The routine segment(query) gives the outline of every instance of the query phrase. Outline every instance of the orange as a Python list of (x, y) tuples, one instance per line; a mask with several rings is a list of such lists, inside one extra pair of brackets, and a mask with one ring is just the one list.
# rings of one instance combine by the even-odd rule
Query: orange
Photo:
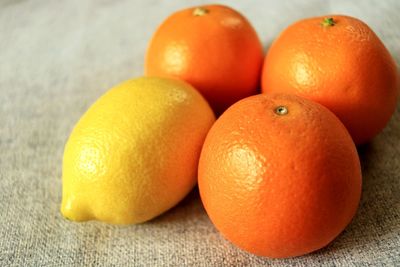
[(182, 79), (190, 83), (203, 94), (218, 115), (236, 101), (256, 93), (258, 85), (263, 59), (262, 45), (255, 31), (246, 18), (238, 12), (226, 6), (218, 5), (208, 5), (204, 6), (188, 8), (174, 13), (163, 22), (153, 36), (148, 47), (145, 63), (145, 71), (146, 75), (169, 76)]
[(336, 114), (347, 128), (356, 144), (361, 144), (370, 140), (384, 128), (395, 109), (398, 92), (398, 78), (395, 63), (385, 46), (376, 35), (366, 24), (359, 20), (348, 16), (333, 15), (331, 16), (310, 18), (302, 20), (290, 26), (274, 41), (265, 58), (262, 74), (262, 92), (267, 93), (277, 93), (296, 94), (323, 104)]
[(200, 157), (198, 179), (201, 198), (209, 217), (223, 236), (244, 250), (259, 255), (276, 258), (299, 256), (319, 249), (327, 245), (348, 225), (355, 213), (359, 203), (361, 191), (361, 175), (360, 164), (355, 145), (345, 127), (335, 115), (323, 106), (308, 100), (292, 95), (281, 95), (257, 95), (242, 100), (230, 107), (213, 125), (206, 138)]

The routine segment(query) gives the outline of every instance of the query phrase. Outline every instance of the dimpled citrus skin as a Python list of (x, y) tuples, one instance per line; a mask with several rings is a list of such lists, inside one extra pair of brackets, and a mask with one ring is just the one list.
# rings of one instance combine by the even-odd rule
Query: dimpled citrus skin
[(188, 8), (174, 13), (163, 22), (152, 37), (148, 47), (145, 63), (145, 73), (149, 75), (170, 76), (182, 79), (190, 83), (204, 95), (217, 114), (221, 113), (232, 104), (243, 98), (257, 93), (263, 58), (262, 45), (254, 29), (245, 17), (238, 12), (226, 6), (218, 5), (204, 5), (206, 6)]
[(63, 163), (63, 193), (61, 211), (66, 218), (76, 221), (98, 220), (114, 224), (127, 224), (144, 222), (153, 218), (177, 204), (195, 185), (198, 159), (205, 136), (215, 119), (211, 109), (208, 104), (194, 88), (187, 84), (177, 80), (149, 77), (144, 77), (123, 82), (110, 90), (94, 103), (79, 121), (73, 130), (65, 147)]
[[(267, 54), (264, 63), (262, 77), (262, 92), (267, 93), (277, 93), (296, 94), (320, 103), (328, 108), (339, 117), (352, 136), (356, 144), (361, 144), (370, 140), (384, 128), (395, 109), (398, 93), (398, 86), (399, 82), (395, 62), (383, 44), (373, 31), (363, 22), (355, 18), (339, 15), (331, 15), (306, 19), (297, 22), (285, 29), (273, 43)], [(330, 26), (321, 25), (325, 18), (332, 18), (334, 24)]]
[[(299, 256), (319, 249), (327, 245), (348, 225), (355, 213), (359, 203), (361, 192), (361, 174), (360, 163), (354, 143), (342, 123), (326, 108), (316, 103), (294, 96), (273, 94), (252, 96), (242, 100), (232, 106), (218, 119), (209, 132), (204, 143), (199, 163), (198, 182), (202, 201), (211, 220), (223, 236), (244, 250), (258, 255), (276, 258)], [(275, 114), (275, 109), (280, 106), (285, 106), (289, 112), (284, 115)]]

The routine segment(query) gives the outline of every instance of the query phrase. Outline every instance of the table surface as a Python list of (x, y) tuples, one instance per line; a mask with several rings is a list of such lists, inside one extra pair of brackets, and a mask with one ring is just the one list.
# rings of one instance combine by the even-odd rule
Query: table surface
[[(386, 129), (370, 143), (360, 149), (363, 171), (363, 193), (359, 211), (351, 224), (329, 247), (305, 256), (291, 259), (273, 260), (255, 256), (242, 251), (223, 239), (210, 222), (195, 190), (176, 207), (148, 223), (123, 227), (108, 225), (99, 222), (73, 223), (62, 218), (59, 211), (61, 196), (61, 163), (64, 145), (73, 126), (85, 110), (110, 87), (126, 79), (142, 75), (144, 55), (148, 41), (157, 26), (173, 11), (205, 2), (201, 1), (140, 1), (82, 0), (56, 1), (1, 0), (0, 5), (0, 223), (0, 266), (58, 266), (62, 265), (81, 266), (260, 266), (266, 265), (321, 266), (400, 265), (400, 114), (398, 109)], [(346, 0), (324, 1), (220, 1), (244, 13), (253, 24), (266, 47), (288, 25), (304, 17), (331, 14), (348, 14), (362, 19), (373, 28), (399, 63), (400, 59), (400, 1), (350, 1)]]

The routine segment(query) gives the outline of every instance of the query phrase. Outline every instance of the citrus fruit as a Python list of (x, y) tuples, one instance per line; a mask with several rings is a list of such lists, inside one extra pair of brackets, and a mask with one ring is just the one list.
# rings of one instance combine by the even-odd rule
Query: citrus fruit
[(214, 120), (214, 114), (206, 101), (193, 87), (181, 81), (161, 78), (149, 77), (129, 80), (120, 84), (110, 90), (92, 105), (79, 121), (73, 130), (65, 147), (63, 163), (63, 193), (61, 211), (66, 218), (76, 221), (97, 220), (115, 224), (126, 224), (143, 222), (153, 218), (172, 207), (184, 197), (195, 185), (198, 160), (204, 139)]
[(216, 113), (220, 113), (233, 103), (245, 97), (255, 94), (257, 90), (263, 58), (262, 45), (255, 31), (246, 18), (236, 11), (226, 6), (218, 5), (208, 5), (199, 7), (188, 8), (177, 12), (168, 17), (159, 27), (153, 36), (148, 47), (145, 63), (145, 71), (146, 75), (170, 76), (182, 79), (188, 82), (198, 89), (209, 102)]
[(398, 78), (395, 63), (385, 46), (371, 29), (363, 22), (353, 17), (337, 15), (311, 18), (299, 21), (290, 26), (279, 35), (270, 48), (265, 59), (262, 74), (262, 92), (267, 93), (275, 93), (296, 94), (320, 103), (335, 113), (347, 128), (356, 144), (361, 144), (367, 142), (380, 132), (387, 123), (395, 109), (398, 92)]
[(208, 134), (204, 143), (199, 162), (198, 183), (203, 204), (211, 220), (223, 236), (244, 250), (258, 255), (276, 258), (299, 256), (322, 248), (334, 239), (352, 219), (358, 206), (361, 192), (361, 170), (356, 148), (348, 132), (338, 118), (330, 111), (321, 105), (294, 95), (267, 94), (248, 97), (231, 106), (214, 124)]

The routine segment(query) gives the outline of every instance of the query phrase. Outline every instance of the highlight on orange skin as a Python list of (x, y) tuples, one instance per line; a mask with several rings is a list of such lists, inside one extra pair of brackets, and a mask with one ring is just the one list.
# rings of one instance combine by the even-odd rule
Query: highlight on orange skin
[(221, 114), (230, 105), (243, 98), (257, 93), (258, 89), (263, 58), (262, 45), (255, 31), (247, 19), (238, 12), (226, 6), (220, 5), (206, 5), (185, 9), (174, 13), (163, 22), (153, 36), (148, 47), (145, 63), (145, 74), (153, 76), (168, 76), (182, 79), (190, 83), (203, 94), (217, 114)]
[(364, 23), (356, 18), (340, 15), (332, 15), (328, 16), (311, 18), (298, 21), (284, 30), (272, 44), (265, 58), (262, 73), (262, 93), (276, 93), (295, 94), (317, 102), (325, 106), (335, 113), (347, 128), (356, 144), (361, 144), (369, 141), (383, 129), (389, 120), (395, 109), (399, 91), (399, 78), (394, 60), (384, 45), (372, 30)]
[(348, 132), (336, 116), (326, 108), (314, 102), (292, 95), (263, 94), (246, 98), (234, 104), (215, 122), (207, 136), (201, 152), (198, 171), (198, 184), (202, 202), (212, 222), (223, 236), (242, 249), (254, 254), (274, 258), (293, 257), (306, 254), (324, 247), (340, 234), (349, 223), (356, 212), (361, 194), (361, 168), (356, 148)]

